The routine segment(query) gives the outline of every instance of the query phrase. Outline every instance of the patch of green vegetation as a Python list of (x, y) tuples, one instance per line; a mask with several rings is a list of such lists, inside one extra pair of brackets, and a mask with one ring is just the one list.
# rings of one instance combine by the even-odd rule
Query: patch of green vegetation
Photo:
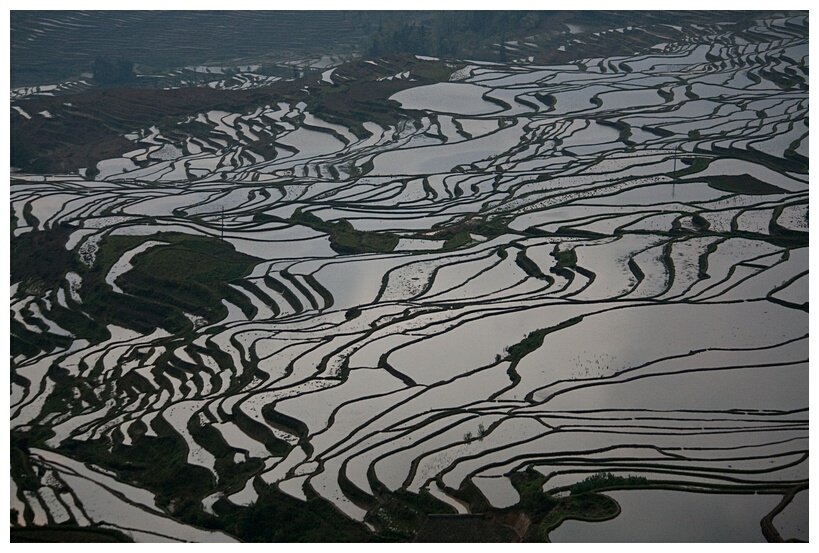
[(752, 176), (747, 174), (741, 175), (713, 175), (702, 178), (713, 188), (722, 191), (746, 195), (761, 195), (784, 194), (788, 191), (773, 185), (759, 180)]
[(282, 296), (288, 303), (295, 312), (300, 312), (304, 310), (301, 302), (298, 297), (294, 294), (290, 288), (284, 285), (278, 280), (268, 274), (266, 274), (263, 279), (265, 285), (282, 295)]
[(287, 280), (291, 286), (298, 290), (301, 294), (305, 296), (309, 302), (312, 309), (318, 310), (319, 306), (314, 297), (313, 293), (303, 284), (285, 269), (282, 269), (280, 273), (283, 279)]
[(38, 477), (31, 465), (29, 461), (29, 438), (27, 434), (12, 430), (10, 442), (10, 461), (11, 475), (17, 485), (19, 490), (36, 491), (41, 485)]
[(233, 414), (232, 422), (247, 435), (265, 445), (266, 449), (273, 455), (282, 456), (286, 455), (292, 448), (287, 442), (277, 437), (268, 427), (253, 419), (239, 409), (236, 409)]
[(537, 538), (541, 541), (549, 541), (548, 534), (560, 525), (563, 521), (571, 519), (591, 522), (608, 520), (617, 516), (620, 512), (620, 508), (616, 501), (608, 496), (592, 492), (557, 499), (557, 503), (542, 520), (537, 532)]
[(62, 328), (70, 330), (77, 339), (86, 339), (91, 343), (98, 343), (110, 338), (110, 333), (105, 325), (101, 324), (97, 321), (84, 315), (77, 310), (67, 309), (61, 306), (57, 303), (52, 303), (49, 313), (49, 318)]
[(556, 245), (551, 255), (558, 261), (555, 267), (558, 270), (566, 268), (572, 268), (576, 267), (577, 261), (577, 256), (574, 249), (562, 250)]
[(783, 247), (795, 248), (808, 246), (808, 233), (801, 231), (780, 226), (777, 221), (786, 206), (781, 205), (775, 208), (770, 221), (768, 229), (771, 236), (777, 242), (784, 245)]
[(669, 103), (673, 101), (674, 97), (674, 93), (673, 90), (666, 90), (660, 87), (656, 89), (659, 96), (663, 99), (665, 103)]
[[(238, 306), (246, 315), (252, 316), (256, 308), (246, 297), (228, 285), (250, 273), (259, 259), (237, 252), (229, 243), (213, 238), (176, 233), (159, 233), (148, 237), (110, 236), (101, 241), (95, 264), (91, 269), (82, 269), (83, 283), (81, 291), (85, 311), (99, 321), (110, 322), (147, 333), (160, 326), (176, 334), (192, 327), (183, 311), (213, 322), (225, 317), (227, 310), (221, 302), (225, 298)], [(112, 265), (125, 253), (148, 239), (169, 243), (153, 247), (135, 256), (131, 261), (132, 268), (117, 279), (117, 283), (126, 294), (116, 294), (104, 280)]]
[(527, 468), (524, 472), (514, 472), (510, 474), (510, 480), (518, 492), (521, 498), (518, 507), (522, 509), (534, 519), (544, 516), (558, 504), (557, 500), (543, 491), (543, 487), (547, 479), (545, 476), (531, 468)]
[[(94, 394), (90, 393), (91, 387), (86, 379), (82, 378), (72, 377), (67, 370), (63, 369), (57, 365), (51, 365), (46, 372), (47, 376), (55, 385), (54, 389), (46, 398), (40, 413), (34, 420), (35, 424), (51, 413), (67, 413), (78, 414), (82, 409), (79, 403), (84, 402), (93, 407), (101, 407), (102, 402)], [(50, 426), (46, 425), (43, 431), (51, 433)], [(77, 401), (76, 393), (81, 401)]]
[(440, 235), (435, 235), (445, 238), (443, 250), (447, 251), (456, 249), (470, 243), (472, 239), (469, 232), (465, 230), (461, 230), (456, 232), (446, 232)]
[(515, 543), (521, 540), (516, 530), (504, 520), (503, 514), (497, 516), (493, 513), (486, 514), (438, 515), (430, 516), (418, 533), (414, 541), (418, 543)]
[(673, 284), (676, 275), (674, 262), (672, 256), (672, 247), (673, 241), (669, 241), (663, 245), (662, 254), (660, 259), (665, 268), (667, 276), (666, 289), (670, 289)]
[(227, 282), (244, 277), (257, 259), (238, 252), (229, 243), (219, 240), (182, 234), (171, 234), (161, 233), (151, 238), (168, 242), (172, 245), (155, 247), (135, 257), (132, 261), (133, 269), (125, 274), (144, 272), (149, 273), (157, 279), (182, 281), (187, 284), (209, 285), (216, 282)]
[(72, 232), (77, 229), (66, 226), (58, 225), (47, 230), (26, 232), (16, 237), (12, 236), (10, 250), (10, 262), (11, 282), (22, 282), (23, 288), (34, 287), (38, 286), (45, 290), (57, 287), (64, 281), (67, 268), (75, 265), (74, 255), (72, 251), (68, 250), (65, 246)]
[(793, 172), (807, 175), (809, 166), (808, 159), (803, 156), (797, 156), (789, 155), (786, 149), (784, 158), (764, 153), (760, 151), (721, 147), (713, 143), (710, 147), (713, 153), (724, 156), (749, 161), (753, 163), (759, 164), (781, 173)]
[(487, 92), (482, 95), (483, 100), (496, 105), (503, 109), (504, 111), (511, 110), (512, 106), (506, 102), (499, 98), (495, 97), (491, 95)]
[[(360, 61), (346, 65), (337, 74), (346, 80), (336, 79), (334, 84), (314, 86), (312, 82), (310, 96), (298, 95), (298, 99), (306, 102), (310, 112), (329, 122), (345, 126), (360, 139), (369, 136), (369, 132), (363, 127), (363, 123), (369, 121), (374, 122), (385, 128), (396, 126), (403, 120), (423, 117), (422, 113), (403, 109), (399, 103), (389, 98), (399, 91), (416, 86), (449, 80), (449, 76), (455, 69), (447, 66), (444, 62), (420, 60), (411, 55), (400, 54), (380, 59), (378, 68)], [(400, 71), (409, 71), (413, 79), (376, 80), (376, 76), (387, 76)], [(366, 165), (362, 167), (363, 174), (369, 170)]]
[(470, 513), (485, 513), (492, 508), (490, 504), (471, 479), (467, 478), (463, 482), (460, 487), (456, 490), (450, 488), (446, 488), (446, 492), (450, 495), (468, 504)]
[(688, 84), (686, 87), (685, 93), (686, 97), (692, 100), (696, 100), (699, 99), (699, 95), (693, 92), (693, 85)]
[[(249, 457), (243, 462), (235, 463), (234, 456), (238, 451), (227, 444), (219, 431), (211, 425), (200, 426), (198, 417), (189, 420), (188, 428), (195, 441), (200, 444), (215, 456), (214, 468), (219, 476), (219, 487), (228, 493), (240, 491), (248, 479), (252, 478), (264, 468), (263, 460), (253, 457)], [(196, 520), (198, 525), (213, 528), (222, 527), (217, 521), (209, 519), (212, 515), (202, 512), (198, 512), (199, 506), (192, 503), (187, 503), (180, 505), (191, 511), (186, 518)]]
[[(552, 327), (536, 330), (530, 333), (521, 341), (509, 347), (506, 351), (506, 360), (511, 361), (507, 371), (510, 381), (510, 385), (496, 392), (490, 396), (489, 400), (493, 400), (501, 395), (506, 391), (514, 387), (520, 382), (521, 378), (516, 369), (521, 359), (542, 346), (545, 336), (553, 332), (569, 327), (582, 321), (583, 316), (570, 319)], [(527, 396), (526, 400), (530, 402), (533, 392), (530, 392)], [(497, 360), (500, 361), (500, 355)]]
[(604, 238), (608, 235), (584, 229), (580, 229), (569, 226), (561, 226), (553, 233), (556, 235), (571, 236), (576, 237), (599, 238)]
[(797, 151), (803, 140), (807, 141), (807, 133), (804, 137), (793, 141), (785, 151), (784, 154), (784, 158), (792, 161), (802, 167), (806, 167), (809, 165), (809, 161), (808, 157), (798, 153)]
[(521, 341), (509, 347), (507, 351), (508, 359), (514, 364), (520, 361), (526, 355), (536, 350), (542, 346), (545, 336), (559, 330), (567, 328), (581, 322), (584, 317), (580, 316), (566, 320), (555, 326), (536, 330), (530, 333)]
[(377, 252), (384, 253), (393, 251), (398, 244), (399, 238), (391, 233), (382, 233), (359, 231), (354, 228), (352, 224), (345, 220), (341, 220), (336, 223), (334, 230), (330, 233), (331, 241), (331, 247), (337, 252), (343, 254), (373, 253)]
[(379, 528), (379, 534), (388, 539), (403, 540), (412, 539), (430, 514), (454, 514), (454, 508), (440, 501), (427, 493), (414, 494), (403, 490), (398, 490), (379, 497), (378, 505), (367, 513), (364, 519)]
[(692, 214), (692, 223), (698, 230), (703, 231), (708, 230), (710, 224), (707, 219), (698, 213)]
[(783, 90), (788, 91), (795, 90), (800, 90), (807, 91), (808, 87), (805, 79), (796, 74), (790, 75), (786, 73), (773, 70), (769, 70), (760, 69), (759, 74), (764, 78), (775, 84)]
[[(472, 139), (474, 137), (464, 127), (461, 121), (455, 119), (451, 120), (454, 124), (457, 132), (468, 139)], [(428, 178), (426, 176), (423, 180), (423, 186), (426, 193), (433, 197), (437, 197), (437, 193), (429, 184)], [(441, 139), (447, 142), (447, 137), (439, 135), (434, 135), (427, 133), (429, 137)], [(433, 115), (435, 124), (441, 125), (436, 115)]]
[(699, 173), (707, 168), (711, 162), (711, 158), (694, 157), (696, 158), (686, 157), (679, 159), (680, 163), (686, 167), (684, 167), (676, 171), (676, 175), (674, 174), (669, 175), (670, 178), (677, 178), (691, 174)]
[[(145, 436), (145, 431), (132, 433), (133, 446), (128, 446), (101, 440), (78, 441), (70, 440), (62, 445), (63, 453), (70, 457), (114, 471), (122, 482), (131, 482), (155, 493), (157, 505), (170, 511), (173, 515), (188, 523), (211, 528), (219, 523), (201, 510), (200, 500), (211, 493), (215, 482), (211, 473), (203, 467), (187, 464), (187, 447), (184, 441), (163, 417), (157, 416), (151, 424), (158, 437)], [(134, 426), (143, 424), (138, 422)]]
[(555, 281), (553, 278), (543, 273), (538, 265), (530, 258), (526, 255), (525, 250), (520, 250), (517, 254), (515, 260), (516, 264), (528, 275), (532, 277), (547, 281), (551, 284)]
[(12, 315), (10, 320), (11, 338), (11, 353), (14, 355), (25, 353), (33, 356), (41, 352), (49, 352), (53, 350), (57, 347), (68, 348), (73, 340), (69, 337), (57, 335), (45, 332), (35, 332), (27, 328)]
[(32, 202), (27, 202), (24, 207), (23, 212), (23, 216), (26, 223), (29, 226), (36, 228), (39, 226), (39, 220), (33, 215), (33, 211)]
[(761, 520), (761, 528), (764, 536), (768, 543), (797, 542), (802, 542), (802, 540), (793, 538), (786, 540), (782, 537), (773, 522), (774, 518), (789, 505), (797, 494), (808, 489), (808, 482), (795, 486), (787, 491), (780, 502)]
[(256, 297), (277, 316), (281, 312), (275, 301), (258, 287), (255, 283), (247, 280), (238, 280), (234, 285), (245, 290)]
[(346, 459), (342, 464), (342, 466), (338, 473), (338, 479), (339, 487), (342, 491), (354, 504), (367, 511), (374, 509), (378, 504), (376, 498), (372, 495), (364, 491), (348, 479), (346, 472), (348, 464)]
[(631, 126), (626, 121), (620, 120), (613, 121), (605, 119), (596, 119), (598, 124), (614, 128), (619, 131), (619, 140), (628, 145), (632, 145), (635, 143), (630, 140), (632, 133)]
[(577, 495), (596, 490), (614, 488), (637, 487), (643, 487), (649, 485), (649, 480), (643, 477), (631, 475), (626, 477), (614, 475), (608, 472), (592, 474), (580, 482), (576, 483), (569, 487), (571, 495)]
[(10, 528), (10, 543), (129, 543), (134, 541), (126, 535), (113, 529), (93, 527), (82, 527), (71, 525), (62, 525), (58, 526), (16, 527)]
[[(45, 349), (43, 346), (39, 345), (35, 336), (29, 335), (25, 337), (25, 332), (29, 332), (22, 324), (12, 319), (11, 324), (10, 351), (12, 359), (12, 366), (14, 366), (13, 358), (22, 355), (28, 358), (32, 358)], [(20, 331), (24, 333), (22, 337)]]
[(698, 259), (698, 278), (699, 280), (710, 278), (710, 275), (707, 274), (709, 264), (708, 259), (710, 254), (715, 252), (722, 240), (710, 243), (707, 247), (705, 252), (700, 255)]
[(628, 263), (628, 267), (639, 283), (642, 282), (645, 277), (644, 273), (634, 259), (630, 257)]
[(665, 129), (661, 127), (653, 127), (646, 125), (642, 125), (640, 129), (650, 133), (664, 138), (669, 137), (674, 135), (674, 133)]
[(507, 352), (508, 356), (508, 359), (514, 363), (521, 359), (526, 355), (539, 348), (542, 344), (545, 337), (549, 330), (550, 329), (539, 329), (528, 334), (524, 339), (508, 348)]
[(214, 509), (227, 532), (246, 542), (364, 542), (373, 541), (374, 537), (364, 525), (345, 516), (328, 502), (310, 493), (307, 501), (301, 501), (279, 491), (273, 486), (265, 486), (258, 490), (258, 497), (253, 506), (246, 508), (238, 507), (226, 500), (220, 500), (214, 505)]
[(521, 497), (520, 503), (515, 507), (528, 515), (532, 523), (523, 541), (549, 542), (548, 533), (564, 521), (570, 519), (589, 521), (598, 521), (612, 518), (620, 512), (619, 505), (610, 497), (600, 494), (589, 492), (563, 497), (555, 497), (542, 491), (547, 478), (530, 467), (524, 471), (511, 473), (509, 477)]
[(509, 220), (505, 218), (494, 218), (492, 219), (482, 219), (475, 224), (473, 228), (474, 232), (490, 239), (495, 238), (509, 232), (508, 226)]
[[(547, 107), (547, 111), (553, 110), (557, 100), (553, 94), (547, 93), (538, 92), (534, 94), (536, 98)], [(584, 66), (582, 70), (585, 70), (585, 66)]]
[(312, 447), (306, 439), (309, 434), (309, 428), (300, 420), (289, 416), (275, 410), (275, 404), (267, 404), (262, 409), (262, 414), (266, 422), (275, 428), (279, 428), (289, 433), (296, 435), (300, 437), (300, 445), (305, 448), (309, 455), (312, 451)]
[(215, 126), (208, 124), (196, 119), (191, 119), (186, 121), (178, 122), (172, 128), (177, 131), (186, 133), (188, 136), (203, 139), (210, 139)]
[(331, 243), (331, 248), (338, 253), (342, 254), (377, 253), (385, 253), (393, 251), (399, 240), (397, 236), (391, 233), (383, 232), (370, 232), (356, 230), (349, 221), (342, 219), (334, 223), (324, 221), (312, 213), (299, 209), (290, 217), (290, 222), (307, 226), (315, 230), (329, 234)]
[(445, 241), (442, 251), (448, 251), (465, 246), (473, 241), (471, 234), (478, 234), (490, 239), (499, 236), (508, 232), (508, 221), (504, 218), (485, 219), (477, 218), (472, 218), (453, 224), (440, 224), (433, 227), (436, 231), (433, 238)]

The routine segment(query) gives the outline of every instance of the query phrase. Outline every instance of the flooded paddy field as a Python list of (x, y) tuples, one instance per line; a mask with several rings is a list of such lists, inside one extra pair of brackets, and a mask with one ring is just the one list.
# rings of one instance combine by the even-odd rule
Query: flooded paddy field
[[(221, 541), (273, 539), (256, 533), (260, 520), (296, 520), (278, 539), (412, 540), (430, 515), (484, 513), (522, 539), (562, 541), (808, 541), (808, 16), (771, 16), (688, 29), (646, 25), (641, 31), (652, 42), (643, 52), (547, 65), (524, 58), (498, 64), (408, 56), (341, 64), (291, 86), (242, 97), (242, 109), (210, 106), (128, 129), (120, 149), (70, 171), (11, 174), (11, 503), (13, 527), (63, 526), (118, 532), (135, 541)], [(13, 102), (12, 122), (59, 124), (70, 112), (30, 108), (38, 100)], [(357, 95), (358, 87), (376, 92), (355, 112), (338, 97)], [(570, 40), (597, 40), (580, 25), (570, 25)]]

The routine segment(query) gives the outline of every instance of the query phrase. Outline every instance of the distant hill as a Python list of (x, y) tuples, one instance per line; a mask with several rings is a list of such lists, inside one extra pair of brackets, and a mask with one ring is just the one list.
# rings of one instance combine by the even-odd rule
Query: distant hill
[[(648, 12), (621, 11), (591, 12), (559, 11), (63, 11), (12, 11), (10, 18), (10, 79), (12, 87), (50, 84), (91, 71), (100, 55), (112, 60), (126, 59), (149, 71), (207, 63), (276, 63), (313, 55), (358, 54), (371, 56), (404, 53), (494, 61), (533, 57), (537, 63), (560, 63), (585, 57), (633, 54), (632, 46), (641, 37), (632, 36), (626, 49), (607, 29), (640, 36), (643, 28), (665, 24), (670, 39), (683, 36), (674, 27), (711, 23), (715, 21), (741, 21), (758, 17), (760, 12)], [(653, 32), (644, 37), (653, 41)]]

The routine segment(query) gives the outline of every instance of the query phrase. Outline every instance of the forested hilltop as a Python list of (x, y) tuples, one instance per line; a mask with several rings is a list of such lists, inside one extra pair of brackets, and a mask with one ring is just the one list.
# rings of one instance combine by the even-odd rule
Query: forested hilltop
[[(11, 87), (51, 83), (92, 71), (100, 57), (111, 64), (124, 60), (135, 64), (144, 76), (186, 66), (221, 64), (226, 67), (256, 64), (262, 72), (275, 72), (278, 65), (319, 54), (346, 58), (403, 53), (502, 62), (524, 56), (534, 56), (535, 63), (558, 62), (599, 55), (632, 54), (634, 46), (647, 45), (654, 37), (640, 27), (665, 25), (670, 40), (684, 37), (676, 27), (709, 24), (715, 21), (735, 22), (741, 32), (743, 24), (760, 16), (760, 12), (514, 11), (459, 11), (195, 11), (11, 11)], [(606, 35), (606, 31), (629, 34), (628, 45)], [(143, 78), (141, 86), (153, 86), (153, 80)], [(583, 33), (582, 38), (570, 34)]]

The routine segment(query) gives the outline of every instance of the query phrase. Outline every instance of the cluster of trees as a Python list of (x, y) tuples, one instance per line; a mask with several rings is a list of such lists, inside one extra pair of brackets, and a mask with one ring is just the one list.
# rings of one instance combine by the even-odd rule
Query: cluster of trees
[(405, 17), (392, 17), (368, 26), (369, 33), (365, 50), (367, 55), (374, 56), (398, 53), (409, 53), (442, 57), (449, 56), (480, 55), (485, 58), (487, 53), (491, 53), (491, 57), (501, 58), (505, 55), (504, 48), (491, 47), (492, 43), (503, 42), (505, 36), (516, 36), (536, 31), (549, 16), (549, 12), (503, 11), (443, 11), (426, 14), (414, 22)]
[(633, 475), (625, 476), (618, 476), (608, 472), (604, 472), (591, 475), (581, 481), (570, 486), (570, 491), (572, 495), (577, 495), (586, 492), (604, 488), (644, 487), (650, 484), (649, 480), (645, 477)]

